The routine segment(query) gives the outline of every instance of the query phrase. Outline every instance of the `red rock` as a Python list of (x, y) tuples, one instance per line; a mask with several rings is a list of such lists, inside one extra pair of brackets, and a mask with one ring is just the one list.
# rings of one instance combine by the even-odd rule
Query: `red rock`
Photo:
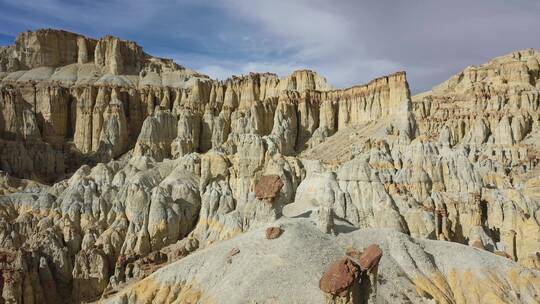
[(331, 264), (330, 266), (321, 278), (319, 284), (320, 289), (324, 292), (329, 293), (333, 295), (344, 296), (346, 295), (349, 288), (353, 285), (355, 281), (359, 280), (359, 270), (357, 266), (351, 261), (347, 258), (343, 258)]
[(266, 229), (266, 238), (270, 240), (271, 239), (275, 239), (280, 237), (284, 230), (278, 227), (270, 227)]
[(499, 256), (506, 257), (504, 258), (512, 259), (511, 255), (510, 255), (507, 253), (503, 251), (496, 251), (493, 253)]
[(261, 177), (257, 184), (255, 188), (255, 194), (258, 199), (272, 201), (276, 198), (280, 191), (283, 186), (283, 183), (278, 175), (266, 175)]
[(373, 245), (368, 246), (364, 252), (362, 254), (359, 259), (359, 263), (362, 271), (370, 271), (378, 266), (378, 265), (383, 253), (379, 246), (375, 244), (371, 244)]

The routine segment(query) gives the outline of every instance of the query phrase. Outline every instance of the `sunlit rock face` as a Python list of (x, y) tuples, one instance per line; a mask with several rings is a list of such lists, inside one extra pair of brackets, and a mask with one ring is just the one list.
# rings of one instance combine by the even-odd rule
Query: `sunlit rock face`
[[(539, 150), (540, 54), (533, 50), (518, 51), (477, 67), (470, 67), (432, 90), (411, 97), (405, 71), (345, 89), (335, 89), (314, 71), (302, 70), (281, 78), (271, 73), (253, 74), (217, 81), (168, 60), (147, 55), (136, 43), (109, 36), (97, 40), (57, 29), (22, 33), (14, 45), (0, 48), (0, 252), (2, 299), (10, 303), (74, 303), (100, 300), (113, 303), (219, 302), (226, 298), (228, 303), (286, 301), (341, 303), (392, 303), (403, 301), (417, 303), (511, 303), (540, 301), (540, 207)], [(374, 243), (383, 251), (378, 270), (358, 270), (348, 253), (360, 254)], [(318, 283), (328, 269), (343, 269), (349, 274), (339, 293), (333, 294), (328, 275), (322, 291)], [(228, 291), (218, 288), (220, 280), (247, 281)], [(278, 237), (266, 238), (268, 227), (280, 232)]]

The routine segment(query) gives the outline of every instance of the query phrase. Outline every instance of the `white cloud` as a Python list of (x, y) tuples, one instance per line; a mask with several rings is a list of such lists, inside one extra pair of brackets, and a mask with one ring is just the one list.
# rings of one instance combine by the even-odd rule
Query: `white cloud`
[[(343, 11), (344, 7), (333, 2), (316, 0), (266, 1), (236, 0), (226, 1), (225, 9), (235, 17), (249, 20), (255, 24), (260, 35), (269, 36), (272, 42), (267, 47), (276, 49), (285, 48), (293, 50), (288, 56), (288, 67), (302, 67), (314, 69), (327, 77), (330, 81), (339, 86), (347, 86), (366, 81), (386, 73), (390, 73), (401, 69), (400, 65), (389, 59), (374, 58), (367, 56), (365, 36), (365, 30), (359, 29), (353, 18)], [(267, 64), (259, 64), (260, 67), (274, 67)], [(362, 20), (362, 14), (355, 17)]]
[(415, 91), (424, 90), (448, 78), (454, 73), (471, 64), (480, 64), (495, 56), (503, 55), (513, 50), (532, 46), (539, 47), (540, 42), (533, 38), (540, 33), (540, 27), (536, 26), (540, 3), (536, 0), (523, 0), (517, 3), (500, 0), (481, 0), (472, 2), (465, 0), (446, 2), (425, 0), (409, 1), (366, 1), (348, 0), (334, 1), (312, 0), (263, 1), (249, 0), (221, 1), (225, 10), (236, 18), (250, 20), (256, 27), (257, 32), (273, 41), (265, 46), (275, 49), (286, 48), (294, 51), (288, 53), (286, 60), (293, 66), (306, 66), (322, 73), (337, 86), (347, 86), (400, 70), (407, 70), (411, 87)]
[[(217, 78), (224, 78), (232, 74), (245, 74), (251, 71), (267, 71), (285, 75), (299, 68), (308, 68), (321, 72), (333, 84), (341, 87), (366, 82), (376, 77), (404, 69), (408, 72), (409, 81), (414, 91), (419, 91), (443, 81), (467, 65), (480, 64), (495, 56), (503, 55), (517, 49), (532, 47), (540, 48), (538, 18), (540, 7), (538, 0), (524, 0), (513, 2), (502, 0), (461, 0), (447, 1), (417, 0), (413, 1), (303, 0), (172, 0), (152, 1), (148, 0), (74, 1), (48, 0), (0, 0), (0, 27), (4, 33), (14, 33), (31, 28), (55, 26), (93, 36), (112, 34), (140, 42), (148, 52), (160, 56), (171, 54), (182, 64)], [(10, 12), (9, 7), (16, 7), (16, 13)]]

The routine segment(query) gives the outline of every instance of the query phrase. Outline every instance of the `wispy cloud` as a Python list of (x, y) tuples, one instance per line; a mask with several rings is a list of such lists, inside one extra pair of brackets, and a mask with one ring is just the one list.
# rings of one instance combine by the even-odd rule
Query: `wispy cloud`
[(0, 43), (21, 31), (43, 27), (58, 27), (96, 37), (111, 34), (139, 42), (149, 53), (165, 57), (173, 57), (180, 63), (216, 78), (224, 78), (232, 74), (246, 74), (250, 71), (268, 71), (283, 75), (299, 68), (311, 68), (326, 76), (331, 83), (342, 87), (368, 81), (373, 78), (402, 69), (407, 70), (412, 89), (418, 92), (439, 83), (468, 65), (482, 63), (492, 57), (505, 54), (513, 50), (531, 47), (540, 48), (538, 17), (540, 13), (540, 3), (536, 0), (507, 1), (503, 0), (459, 0), (448, 2), (425, 0), (408, 1), (354, 0), (329, 1), (319, 0), (276, 0), (272, 1), (250, 0), (112, 0), (108, 1), (72, 0), (0, 0), (0, 26), (3, 35)]

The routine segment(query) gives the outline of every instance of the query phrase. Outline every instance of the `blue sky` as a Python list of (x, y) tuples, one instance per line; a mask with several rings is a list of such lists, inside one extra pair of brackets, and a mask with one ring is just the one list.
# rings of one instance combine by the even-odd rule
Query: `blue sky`
[(233, 74), (245, 74), (251, 71), (277, 73), (282, 76), (301, 68), (313, 69), (324, 75), (334, 86), (343, 87), (366, 82), (373, 78), (400, 70), (406, 70), (411, 88), (414, 92), (423, 91), (445, 80), (468, 65), (482, 63), (493, 57), (506, 54), (516, 49), (533, 48), (540, 49), (540, 1), (536, 0), (467, 0), (445, 1), (423, 0), (408, 1), (398, 0), (345, 0), (339, 1), (317, 0), (165, 0), (161, 1), (129, 0), (90, 1), (86, 0), (0, 0), (0, 45), (12, 44), (18, 32), (43, 28), (60, 28), (97, 38), (110, 34), (138, 42), (149, 53), (156, 56), (174, 58), (178, 63), (217, 78), (223, 79)]

